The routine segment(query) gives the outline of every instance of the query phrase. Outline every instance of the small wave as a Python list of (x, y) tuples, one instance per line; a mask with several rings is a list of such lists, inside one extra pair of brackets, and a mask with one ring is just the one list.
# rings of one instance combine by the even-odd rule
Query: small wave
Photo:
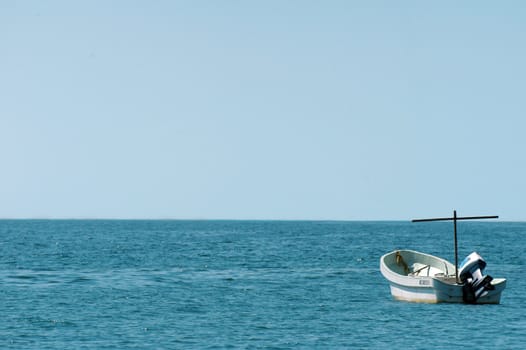
[(84, 276), (78, 276), (80, 277), (76, 277), (71, 280), (70, 283), (87, 283), (95, 281), (91, 278)]
[(44, 328), (68, 327), (73, 327), (77, 325), (73, 322), (68, 320), (59, 319), (45, 318), (38, 316), (34, 316), (26, 318), (25, 317), (25, 321), (32, 325)]
[(38, 277), (31, 275), (26, 275), (22, 274), (20, 275), (11, 275), (5, 276), (8, 278), (15, 279), (26, 280), (30, 280), (35, 279)]

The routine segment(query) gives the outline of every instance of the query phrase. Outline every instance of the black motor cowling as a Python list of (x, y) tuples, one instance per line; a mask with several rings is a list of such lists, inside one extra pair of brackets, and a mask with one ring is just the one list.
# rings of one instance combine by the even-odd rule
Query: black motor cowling
[(463, 300), (467, 303), (475, 303), (481, 297), (485, 296), (489, 290), (493, 290), (494, 287), (491, 282), (493, 278), (488, 275), (483, 276), (483, 271), (486, 266), (486, 263), (478, 253), (473, 252), (464, 259), (460, 266), (459, 275), (460, 280), (463, 284)]

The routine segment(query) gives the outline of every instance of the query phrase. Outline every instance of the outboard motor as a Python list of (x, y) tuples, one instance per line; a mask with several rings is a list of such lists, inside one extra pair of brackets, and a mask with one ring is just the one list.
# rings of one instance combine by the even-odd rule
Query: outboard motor
[(473, 252), (464, 259), (461, 264), (459, 270), (459, 277), (461, 282), (464, 283), (463, 290), (463, 300), (467, 303), (475, 303), (481, 297), (485, 296), (489, 290), (493, 290), (495, 286), (491, 285), (492, 277), (488, 275), (484, 276), (483, 271), (486, 266), (486, 263), (478, 253)]

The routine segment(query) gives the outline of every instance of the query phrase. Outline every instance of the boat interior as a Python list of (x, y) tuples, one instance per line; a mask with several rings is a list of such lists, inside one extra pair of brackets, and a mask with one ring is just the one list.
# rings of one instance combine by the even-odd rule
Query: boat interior
[(394, 272), (404, 276), (421, 277), (433, 277), (441, 280), (447, 283), (456, 283), (455, 272), (455, 266), (445, 260), (432, 256), (411, 251), (396, 251), (386, 262)]

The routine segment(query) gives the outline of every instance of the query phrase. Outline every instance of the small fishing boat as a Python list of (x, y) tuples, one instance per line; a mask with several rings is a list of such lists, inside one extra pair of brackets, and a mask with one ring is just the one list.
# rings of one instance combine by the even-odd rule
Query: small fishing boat
[(463, 220), (496, 218), (496, 216), (470, 217), (457, 217), (454, 210), (454, 216), (450, 218), (443, 218), (414, 220), (412, 222), (453, 220), (455, 236), (455, 265), (444, 259), (427, 254), (411, 250), (396, 250), (382, 256), (380, 260), (380, 270), (382, 274), (389, 282), (392, 296), (398, 300), (414, 302), (441, 303), (439, 302), (460, 303), (493, 304), (500, 304), (501, 294), (506, 285), (506, 278), (494, 278), (483, 274), (486, 263), (478, 253), (473, 252), (464, 259), (458, 268), (458, 258), (456, 220)]
[(462, 282), (458, 283), (456, 277), (456, 270), (454, 265), (448, 261), (441, 258), (411, 250), (397, 250), (381, 256), (380, 269), (383, 276), (389, 281), (392, 296), (398, 300), (417, 302), (437, 303), (442, 302), (459, 303), (496, 304), (500, 303), (501, 293), (505, 288), (506, 280), (502, 278), (494, 278), (482, 275), (486, 262), (475, 252), (471, 253), (460, 267), (459, 274)]

